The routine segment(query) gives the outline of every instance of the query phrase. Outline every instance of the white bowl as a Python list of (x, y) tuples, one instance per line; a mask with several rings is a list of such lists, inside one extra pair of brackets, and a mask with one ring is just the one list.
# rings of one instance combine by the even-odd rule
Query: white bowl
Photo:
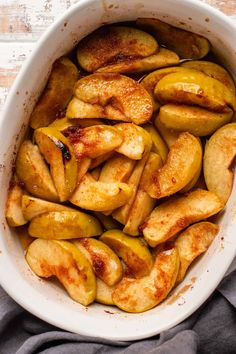
[(72, 49), (81, 38), (102, 24), (136, 19), (138, 17), (157, 17), (178, 26), (206, 36), (211, 42), (218, 55), (224, 58), (223, 63), (236, 76), (236, 58), (235, 26), (225, 15), (199, 1), (181, 0), (145, 0), (107, 1), (89, 0), (82, 0), (72, 7), (55, 23), (48, 30), (38, 43), (29, 59), (22, 69), (10, 92), (0, 124), (0, 139), (1, 143), (0, 162), (0, 174), (1, 196), (0, 204), (1, 222), (0, 255), (0, 283), (12, 298), (27, 310), (44, 320), (66, 330), (82, 334), (118, 340), (133, 340), (143, 338), (157, 334), (177, 324), (193, 313), (211, 294), (222, 278), (235, 255), (236, 251), (235, 232), (236, 232), (235, 205), (236, 185), (226, 209), (219, 218), (221, 231), (206, 254), (197, 261), (191, 269), (183, 283), (173, 291), (172, 302), (168, 299), (159, 306), (142, 314), (127, 314), (115, 308), (94, 304), (86, 308), (70, 299), (64, 290), (53, 283), (39, 279), (30, 271), (24, 259), (23, 252), (14, 230), (7, 226), (4, 215), (6, 197), (15, 153), (24, 134), (32, 107), (46, 81), (51, 65), (58, 57)]

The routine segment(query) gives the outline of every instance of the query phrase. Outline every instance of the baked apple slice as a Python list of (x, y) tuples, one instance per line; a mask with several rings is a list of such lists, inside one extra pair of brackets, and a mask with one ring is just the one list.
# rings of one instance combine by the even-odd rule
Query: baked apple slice
[(17, 181), (13, 180), (10, 184), (10, 186), (8, 192), (7, 200), (6, 205), (6, 210), (5, 215), (9, 226), (14, 227), (23, 225), (27, 223), (28, 222), (26, 218), (24, 217), (22, 209), (22, 199), (24, 191), (23, 190), (18, 184)]
[(140, 279), (133, 279), (124, 277), (116, 287), (112, 295), (112, 298), (116, 306), (127, 312), (137, 313), (146, 311), (154, 307), (166, 298), (173, 287), (175, 283), (179, 268), (179, 257), (177, 249), (174, 246), (173, 248), (160, 252), (156, 257), (153, 267), (150, 274)]
[(151, 151), (157, 154), (161, 157), (163, 163), (166, 161), (168, 153), (168, 148), (165, 142), (160, 135), (155, 127), (151, 124), (147, 124), (142, 127), (150, 134), (152, 142), (152, 146)]
[(30, 140), (25, 140), (20, 147), (17, 155), (16, 162), (16, 173), (20, 181), (23, 182), (25, 187), (28, 192), (37, 197), (52, 201), (59, 201), (58, 195), (48, 168), (39, 150), (38, 146), (33, 144)]
[(233, 173), (231, 169), (232, 162), (233, 162), (236, 155), (236, 123), (232, 123), (224, 126), (217, 130), (210, 138), (206, 145), (205, 149), (203, 169), (204, 169), (204, 175), (207, 187), (211, 191), (218, 195), (218, 196), (225, 205), (231, 193), (233, 182)]
[(129, 158), (123, 155), (119, 154), (116, 154), (110, 158), (103, 166), (100, 173), (99, 177), (99, 181), (102, 182), (108, 183), (117, 182), (126, 182), (129, 178), (134, 168), (136, 161), (132, 160)]
[(93, 238), (83, 238), (72, 243), (84, 254), (91, 264), (94, 271), (95, 275), (99, 278), (109, 286), (112, 286), (117, 283), (121, 280), (123, 271), (121, 263), (117, 255), (112, 250), (112, 249), (102, 242)]
[(101, 279), (97, 278), (97, 289), (95, 301), (102, 304), (109, 305), (114, 305), (113, 299), (112, 298), (112, 294), (115, 288), (115, 286), (109, 286), (104, 282)]
[(33, 272), (40, 277), (47, 278), (54, 276), (56, 276), (65, 288), (73, 300), (85, 306), (87, 306), (95, 300), (96, 294), (96, 279), (90, 264), (84, 255), (73, 245), (69, 242), (65, 241), (49, 240), (37, 239), (28, 247), (26, 255), (26, 260)]
[(110, 247), (124, 262), (127, 266), (132, 275), (137, 278), (140, 278), (150, 273), (153, 264), (153, 260), (150, 252), (145, 244), (139, 238), (135, 238), (127, 235), (119, 230), (109, 230), (104, 233), (100, 238), (100, 240)]
[(102, 229), (100, 224), (98, 220), (94, 217), (82, 212), (78, 211), (71, 211), (65, 210), (63, 211), (56, 211), (46, 212), (35, 217), (31, 221), (29, 227), (29, 234), (33, 237), (37, 237), (45, 239), (69, 239), (87, 237), (97, 236), (102, 233)]
[(144, 238), (152, 248), (176, 235), (177, 233), (191, 224), (205, 219), (219, 212), (224, 206), (220, 199), (213, 193), (209, 191), (199, 189), (189, 193), (184, 196), (171, 198), (167, 201), (155, 208), (142, 226)]
[(68, 139), (61, 133), (57, 129), (50, 127), (36, 129), (34, 133), (34, 138), (39, 148), (45, 159), (50, 166), (50, 171), (61, 202), (68, 200), (74, 189), (77, 183), (77, 179), (78, 167), (73, 148), (70, 143)]

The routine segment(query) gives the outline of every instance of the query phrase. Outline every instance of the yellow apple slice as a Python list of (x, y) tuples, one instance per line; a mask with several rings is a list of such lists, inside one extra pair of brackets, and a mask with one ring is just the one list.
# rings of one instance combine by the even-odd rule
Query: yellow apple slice
[(151, 151), (159, 155), (160, 155), (161, 158), (164, 164), (165, 160), (166, 161), (168, 153), (168, 148), (165, 142), (160, 135), (155, 127), (151, 124), (147, 124), (142, 127), (150, 134), (152, 142), (152, 147)]
[(155, 117), (154, 124), (157, 129), (160, 133), (162, 137), (169, 149), (170, 149), (174, 142), (179, 138), (180, 132), (176, 131), (175, 130), (166, 128), (166, 126), (161, 122), (159, 118), (159, 114)]
[(121, 62), (127, 58), (140, 58), (148, 56), (158, 51), (158, 45), (155, 39), (150, 35), (145, 32), (131, 27), (119, 26), (108, 26), (100, 28), (86, 37), (78, 44), (77, 57), (79, 63), (82, 68), (89, 72), (92, 72), (105, 65), (111, 63)]
[(104, 215), (104, 214), (100, 212), (96, 212), (94, 213), (97, 218), (102, 224), (106, 230), (117, 229), (120, 227), (120, 224), (109, 215)]
[(10, 181), (10, 186), (8, 192), (5, 215), (9, 226), (14, 227), (23, 225), (27, 223), (27, 219), (25, 219), (25, 218), (22, 211), (22, 202), (23, 190), (15, 180), (14, 179), (11, 183)]
[(54, 201), (58, 201), (58, 196), (52, 179), (48, 168), (39, 150), (38, 146), (34, 145), (30, 140), (25, 140), (20, 147), (17, 155), (16, 162), (16, 173), (18, 177), (24, 184), (26, 190), (35, 196), (48, 200)]
[(139, 278), (144, 276), (150, 273), (153, 264), (153, 260), (150, 252), (143, 242), (138, 238), (131, 237), (127, 235), (121, 231), (116, 229), (114, 230), (110, 230), (105, 232), (99, 239), (106, 244), (122, 259), (129, 269), (133, 276)]
[(219, 212), (224, 206), (220, 199), (213, 192), (198, 189), (182, 197), (174, 197), (155, 208), (146, 220), (143, 225), (141, 225), (145, 239), (150, 246), (154, 247), (163, 242), (169, 239), (183, 229), (191, 224), (205, 219)]
[(112, 250), (112, 249), (102, 242), (98, 240), (91, 238), (84, 238), (72, 243), (84, 254), (91, 264), (94, 271), (95, 275), (99, 278), (109, 286), (112, 286), (120, 281), (122, 277), (122, 266), (120, 261), (117, 255)]
[(176, 53), (165, 48), (160, 48), (159, 52), (147, 57), (135, 59), (129, 58), (101, 67), (96, 71), (98, 72), (121, 73), (134, 73), (150, 71), (159, 68), (173, 65), (177, 65), (179, 62), (179, 58)]
[(28, 221), (32, 220), (33, 218), (41, 214), (53, 211), (76, 211), (71, 208), (65, 206), (61, 204), (55, 203), (50, 202), (45, 200), (33, 197), (29, 195), (23, 195), (21, 204), (22, 206), (22, 210), (24, 218)]
[(188, 59), (200, 59), (207, 55), (210, 49), (210, 44), (208, 40), (200, 35), (175, 27), (157, 19), (147, 18), (138, 18), (136, 21), (137, 26), (142, 29), (147, 31), (154, 35), (154, 37), (158, 38), (158, 42), (166, 46), (177, 53), (181, 58)]
[(160, 168), (156, 170), (153, 174), (152, 179), (152, 184), (149, 180), (144, 186), (145, 191), (153, 198), (162, 198), (173, 194), (179, 191), (187, 185), (194, 177), (199, 169), (199, 165), (201, 165), (202, 157), (202, 148), (200, 143), (197, 138), (192, 135), (188, 133), (182, 133), (172, 146), (171, 146), (166, 163)]
[(165, 76), (157, 83), (154, 93), (160, 103), (164, 104), (167, 103), (175, 103), (191, 105), (196, 105), (218, 112), (223, 112), (228, 107), (236, 109), (236, 97), (223, 83), (199, 71), (199, 72), (195, 70), (186, 68), (186, 72), (173, 73)]
[(70, 127), (77, 127), (84, 128), (96, 125), (101, 125), (103, 124), (102, 120), (96, 119), (73, 119), (69, 120), (68, 118), (64, 117), (65, 118), (57, 119), (52, 123), (48, 126), (51, 127), (58, 129), (56, 130), (62, 131), (67, 129)]
[(155, 199), (151, 198), (148, 193), (144, 191), (144, 186), (152, 183), (152, 179), (153, 173), (157, 170), (162, 166), (162, 162), (161, 157), (157, 154), (151, 152), (148, 159), (144, 169), (142, 175), (136, 196), (130, 210), (127, 221), (123, 230), (126, 233), (133, 236), (139, 236), (139, 226), (143, 223), (147, 216), (149, 216), (155, 205)]
[(67, 118), (105, 118), (115, 120), (120, 120), (130, 122), (137, 124), (143, 124), (150, 119), (153, 111), (152, 101), (150, 96), (143, 86), (131, 78), (119, 74), (107, 73), (98, 73), (84, 77), (77, 82), (75, 89), (75, 97), (69, 104), (67, 110)]
[(214, 78), (221, 82), (232, 91), (233, 94), (235, 94), (235, 85), (233, 80), (230, 74), (221, 66), (215, 63), (207, 61), (203, 61), (193, 60), (192, 61), (188, 61), (181, 64), (182, 67), (193, 69), (200, 71), (204, 73), (209, 76)]
[(101, 279), (97, 278), (97, 291), (95, 301), (102, 304), (109, 305), (114, 305), (114, 303), (112, 299), (112, 294), (115, 288), (115, 286), (109, 286), (104, 282)]
[(185, 276), (186, 272), (188, 268), (195, 258), (206, 251), (219, 231), (219, 226), (209, 222), (200, 222), (189, 227), (179, 235), (175, 241), (175, 245), (178, 251), (180, 259), (180, 266), (177, 278), (175, 283), (180, 283)]
[(72, 127), (72, 129), (69, 128), (63, 131), (63, 134), (67, 137), (74, 149), (76, 157), (80, 158), (85, 156), (91, 158), (95, 158), (110, 152), (114, 150), (122, 144), (123, 138), (122, 134), (119, 130), (112, 126), (104, 125), (95, 125), (86, 128)]
[(34, 135), (35, 140), (39, 148), (45, 159), (50, 166), (50, 171), (59, 196), (60, 201), (64, 201), (68, 199), (74, 190), (77, 183), (77, 179), (78, 167), (73, 148), (68, 139), (64, 135), (54, 128), (47, 127), (35, 130)]
[(226, 203), (231, 193), (233, 181), (233, 173), (231, 170), (231, 165), (236, 155), (236, 123), (232, 123), (224, 126), (217, 130), (211, 137), (207, 143), (205, 148), (204, 161), (204, 175), (207, 187), (211, 191), (217, 194), (224, 204)]
[(227, 107), (223, 113), (214, 112), (207, 110), (203, 108), (184, 105), (169, 104), (165, 104), (160, 108), (159, 115), (159, 119), (166, 128), (176, 130), (181, 132), (182, 131), (190, 132), (192, 134), (196, 136), (206, 136), (211, 134), (220, 127), (230, 122), (233, 115), (233, 111)]
[(45, 89), (42, 94), (33, 111), (31, 116), (30, 125), (34, 129), (47, 126), (53, 121), (57, 118), (61, 116), (65, 110), (67, 105), (73, 94), (74, 86), (79, 76), (79, 72), (76, 66), (66, 57), (62, 57), (55, 61)]
[(116, 150), (117, 152), (126, 156), (131, 159), (138, 160), (140, 160), (143, 156), (146, 150), (146, 147), (151, 139), (150, 134), (141, 127), (138, 126), (132, 123), (120, 123), (115, 125), (115, 128), (122, 134), (123, 140), (121, 144)]
[(127, 184), (123, 183), (116, 182), (112, 183), (105, 183), (98, 181), (91, 180), (91, 179), (87, 173), (82, 179), (80, 183), (71, 197), (70, 202), (82, 208), (95, 211), (105, 211), (120, 207), (126, 203), (130, 199), (132, 192), (131, 188)]
[(112, 298), (116, 306), (127, 312), (137, 313), (146, 311), (156, 306), (168, 296), (175, 283), (179, 267), (179, 257), (176, 248), (172, 248), (161, 252), (156, 256), (155, 262), (150, 274), (140, 279), (133, 279), (124, 277), (116, 287), (113, 293)]
[(55, 275), (65, 288), (72, 299), (81, 304), (87, 306), (95, 300), (96, 292), (96, 279), (90, 264), (86, 258), (75, 246), (68, 242), (64, 241), (49, 240), (37, 239), (29, 246), (26, 255), (26, 260), (33, 272), (40, 277), (49, 278)]
[(94, 159), (92, 159), (91, 164), (89, 169), (91, 170), (99, 166), (110, 158), (112, 157), (114, 152), (112, 151), (109, 152), (104, 154), (103, 154), (98, 157)]
[(118, 182), (126, 182), (129, 178), (134, 168), (136, 162), (125, 156), (118, 154), (116, 154), (110, 158), (103, 166), (100, 173), (99, 180), (101, 182), (109, 183)]
[(98, 220), (92, 216), (79, 211), (70, 211), (67, 210), (63, 211), (53, 211), (44, 213), (37, 216), (32, 219), (29, 226), (29, 234), (33, 237), (37, 237), (45, 239), (69, 239), (87, 237), (97, 236), (101, 234), (102, 230), (101, 226)]

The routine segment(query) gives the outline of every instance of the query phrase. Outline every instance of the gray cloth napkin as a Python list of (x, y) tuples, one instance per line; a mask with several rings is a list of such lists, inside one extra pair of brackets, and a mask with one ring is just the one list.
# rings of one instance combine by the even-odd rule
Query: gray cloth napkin
[(197, 353), (208, 354), (236, 354), (236, 315), (235, 311), (236, 301), (236, 271), (233, 271), (223, 280), (215, 292), (202, 307), (186, 320), (175, 327), (151, 338), (134, 342), (126, 342), (112, 341), (69, 333), (61, 330), (51, 325), (46, 323), (27, 312), (17, 304), (0, 287), (0, 354), (96, 354), (193, 354)]

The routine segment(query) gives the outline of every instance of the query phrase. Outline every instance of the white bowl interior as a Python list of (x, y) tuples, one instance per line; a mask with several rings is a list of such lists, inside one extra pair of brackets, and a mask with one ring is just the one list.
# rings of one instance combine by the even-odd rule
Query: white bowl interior
[[(24, 135), (31, 110), (41, 91), (47, 79), (51, 65), (58, 57), (72, 49), (80, 39), (103, 24), (129, 20), (133, 20), (139, 17), (155, 17), (178, 26), (206, 36), (211, 42), (216, 53), (222, 58), (225, 65), (236, 78), (236, 45), (234, 36), (235, 26), (223, 15), (217, 11), (199, 2), (193, 1), (181, 1), (176, 7), (176, 1), (172, 0), (159, 1), (147, 0), (143, 2), (136, 0), (127, 0), (123, 3), (118, 0), (100, 1), (81, 1), (73, 7), (58, 21), (51, 28), (42, 38), (21, 72), (14, 85), (8, 98), (4, 113), (0, 121), (0, 139), (2, 143), (0, 154), (0, 182), (2, 193), (0, 204), (1, 231), (0, 246), (0, 282), (7, 292), (21, 305), (39, 317), (64, 329), (83, 334), (121, 340), (132, 340), (147, 337), (158, 333), (178, 323), (189, 315), (201, 305), (215, 288), (223, 276), (234, 257), (236, 248), (234, 237), (236, 229), (235, 219), (236, 211), (235, 201), (236, 185), (225, 210), (219, 218), (221, 231), (205, 255), (198, 260), (188, 273), (183, 283), (173, 291), (171, 296), (159, 306), (147, 312), (140, 314), (127, 314), (116, 308), (94, 304), (86, 308), (71, 300), (64, 290), (54, 283), (39, 279), (30, 271), (24, 259), (22, 249), (14, 231), (7, 226), (4, 215), (6, 197), (16, 151)], [(171, 15), (175, 6), (175, 15)]]

